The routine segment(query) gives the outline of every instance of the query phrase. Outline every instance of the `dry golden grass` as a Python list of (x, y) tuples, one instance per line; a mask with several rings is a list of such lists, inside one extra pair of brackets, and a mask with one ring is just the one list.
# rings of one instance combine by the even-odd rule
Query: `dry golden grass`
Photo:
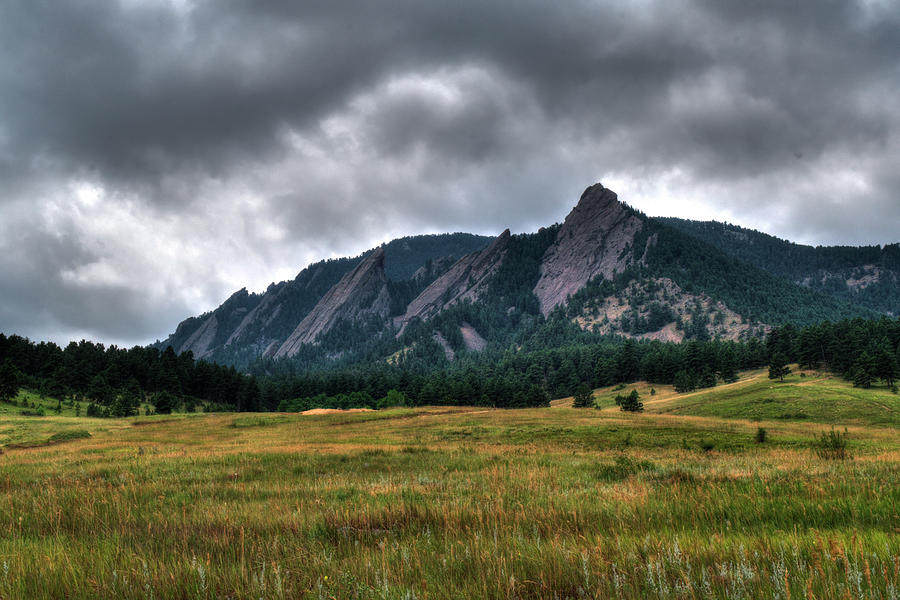
[[(785, 420), (757, 421), (678, 413), (679, 397), (658, 385), (656, 397), (646, 414), (571, 408), (500, 410), (441, 407), (317, 415), (277, 414), (251, 415), (218, 414), (130, 420), (97, 420), (60, 417), (0, 419), (0, 434), (19, 441), (46, 439), (57, 431), (87, 429), (92, 437), (39, 448), (7, 450), (0, 458), (0, 599), (41, 598), (521, 598), (888, 597), (898, 589), (900, 438), (893, 427), (849, 424), (851, 461), (825, 461), (816, 456), (813, 437), (829, 425)], [(770, 441), (758, 445), (752, 440), (758, 426), (766, 427)], [(747, 376), (745, 387), (758, 384), (757, 375)]]

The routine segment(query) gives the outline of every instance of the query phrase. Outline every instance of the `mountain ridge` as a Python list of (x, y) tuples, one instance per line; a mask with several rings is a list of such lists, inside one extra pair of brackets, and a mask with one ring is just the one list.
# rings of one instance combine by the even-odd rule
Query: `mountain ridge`
[(798, 284), (849, 300), (876, 311), (891, 315), (900, 315), (900, 243), (868, 246), (824, 245), (811, 246), (788, 241), (766, 233), (732, 224), (713, 221), (694, 221), (670, 217), (658, 219), (696, 238), (705, 241), (734, 257)]
[[(301, 270), (294, 279), (273, 283), (260, 293), (250, 293), (244, 288), (233, 294), (220, 306), (199, 316), (189, 317), (180, 322), (173, 333), (152, 345), (162, 350), (171, 345), (177, 353), (192, 351), (195, 357), (240, 366), (246, 365), (260, 357), (274, 354), (325, 294), (373, 250), (357, 256), (323, 260), (311, 264)], [(467, 233), (458, 232), (450, 234), (431, 234), (399, 238), (381, 245), (385, 253), (385, 274), (390, 281), (407, 279), (414, 276), (423, 263), (433, 262), (438, 269), (453, 255), (462, 256), (485, 246), (493, 238)], [(201, 346), (185, 343), (212, 317), (216, 318), (218, 335), (211, 344)], [(241, 308), (247, 308), (233, 324), (228, 318), (237, 299), (241, 299)], [(426, 281), (430, 273), (426, 270), (419, 274), (422, 282)]]
[[(401, 281), (388, 276), (391, 250), (417, 244), (417, 238), (398, 239), (353, 259), (336, 259), (308, 266), (293, 281), (274, 284), (261, 296), (239, 291), (214, 312), (183, 321), (162, 347), (173, 341), (203, 357), (239, 365), (270, 359), (295, 361), (301, 368), (324, 367), (331, 361), (401, 360), (408, 355), (430, 356), (435, 360), (457, 360), (466, 353), (521, 345), (540, 336), (547, 343), (563, 344), (580, 333), (678, 341), (686, 339), (748, 339), (785, 322), (807, 324), (823, 320), (876, 315), (871, 309), (788, 280), (740, 258), (689, 230), (690, 226), (644, 215), (621, 201), (615, 193), (599, 183), (588, 187), (563, 222), (531, 234), (511, 234), (508, 229), (495, 239), (474, 236), (459, 238), (457, 246), (472, 250), (452, 259), (432, 248), (430, 252), (407, 252)], [(555, 342), (545, 340), (547, 327), (556, 327)]]

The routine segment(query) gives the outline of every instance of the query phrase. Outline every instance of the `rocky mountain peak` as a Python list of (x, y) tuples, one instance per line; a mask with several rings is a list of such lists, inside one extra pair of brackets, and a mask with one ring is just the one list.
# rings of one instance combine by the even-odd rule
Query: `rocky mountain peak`
[(616, 272), (620, 272), (634, 260), (631, 244), (635, 235), (644, 226), (641, 218), (619, 201), (614, 192), (598, 183), (586, 188), (577, 205), (568, 215), (558, 233), (555, 241), (545, 252), (540, 271), (540, 277), (534, 291), (539, 301), (542, 313), (547, 316), (556, 306), (565, 304), (569, 296), (580, 289), (596, 276), (601, 275), (605, 278), (611, 278)]
[(585, 189), (570, 216), (586, 214), (589, 215), (601, 211), (608, 210), (610, 206), (619, 204), (617, 194), (600, 183), (596, 183)]
[(611, 190), (598, 183), (589, 187), (584, 191), (576, 205), (566, 218), (560, 234), (586, 236), (591, 240), (601, 241), (603, 236), (618, 225), (628, 214), (628, 208), (618, 200), (617, 194)]

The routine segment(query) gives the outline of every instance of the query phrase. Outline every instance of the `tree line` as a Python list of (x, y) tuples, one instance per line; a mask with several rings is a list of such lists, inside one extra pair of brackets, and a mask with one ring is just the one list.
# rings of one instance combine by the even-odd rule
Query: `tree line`
[(21, 336), (0, 334), (0, 401), (8, 401), (14, 398), (19, 388), (28, 388), (46, 397), (83, 402), (86, 410), (98, 416), (127, 416), (135, 414), (139, 405), (145, 402), (154, 405), (161, 412), (202, 406), (210, 410), (259, 410), (259, 385), (254, 377), (242, 374), (233, 368), (195, 360), (190, 351), (177, 356), (171, 347), (162, 351), (151, 347), (120, 348), (87, 341), (71, 342), (64, 349), (53, 343), (35, 343)]
[(768, 352), (776, 366), (789, 362), (795, 362), (804, 368), (827, 370), (838, 374), (858, 387), (868, 388), (879, 380), (894, 390), (900, 375), (900, 319), (885, 318), (875, 320), (858, 319), (835, 322), (826, 322), (801, 328), (789, 324), (772, 330), (767, 339)]
[(747, 341), (695, 340), (679, 343), (592, 336), (585, 342), (550, 348), (556, 338), (549, 324), (538, 339), (503, 351), (463, 352), (451, 363), (436, 342), (422, 344), (393, 358), (326, 369), (317, 366), (305, 371), (291, 363), (291, 370), (264, 375), (242, 374), (235, 369), (193, 359), (193, 354), (139, 347), (124, 349), (83, 341), (61, 348), (51, 343), (35, 343), (18, 336), (0, 336), (0, 400), (9, 401), (22, 386), (48, 397), (78, 399), (93, 407), (93, 415), (130, 416), (142, 402), (152, 404), (159, 413), (169, 410), (290, 411), (321, 407), (340, 408), (404, 405), (476, 405), (507, 408), (547, 406), (551, 398), (574, 395), (585, 386), (593, 388), (638, 381), (673, 385), (680, 393), (735, 380), (739, 371), (767, 366), (798, 362), (802, 367), (828, 369), (865, 388), (879, 381), (893, 388), (900, 379), (900, 320), (885, 318), (877, 320), (856, 319), (801, 327), (787, 325), (771, 330), (765, 340), (753, 338)]

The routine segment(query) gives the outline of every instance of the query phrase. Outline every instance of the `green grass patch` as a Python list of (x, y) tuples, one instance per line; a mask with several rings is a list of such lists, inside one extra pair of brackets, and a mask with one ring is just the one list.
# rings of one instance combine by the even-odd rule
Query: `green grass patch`
[(87, 430), (80, 429), (76, 430), (68, 430), (55, 433), (48, 438), (48, 443), (57, 443), (74, 440), (90, 438), (91, 434)]
[(758, 421), (808, 421), (827, 424), (852, 424), (890, 426), (900, 426), (900, 397), (886, 388), (860, 389), (834, 375), (819, 375), (802, 376), (790, 375), (782, 382), (759, 378), (747, 384), (708, 389), (678, 398), (660, 407), (659, 412)]
[(86, 430), (66, 430), (56, 432), (47, 438), (38, 440), (27, 440), (19, 442), (13, 442), (6, 445), (6, 449), (19, 449), (43, 447), (81, 439), (90, 438), (91, 434)]

